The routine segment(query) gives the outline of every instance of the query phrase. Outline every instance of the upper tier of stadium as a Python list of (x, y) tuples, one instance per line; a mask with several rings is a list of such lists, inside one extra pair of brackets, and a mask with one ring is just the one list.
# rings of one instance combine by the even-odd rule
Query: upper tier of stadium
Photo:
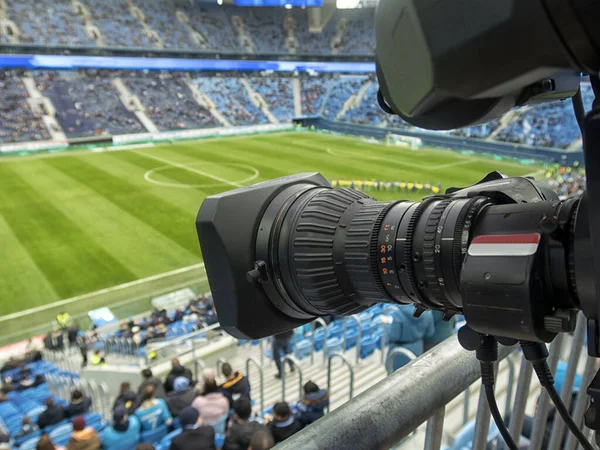
[[(6, 71), (0, 72), (0, 143), (19, 142), (110, 135), (290, 122), (293, 117), (308, 116), (321, 116), (331, 120), (405, 130), (412, 130), (411, 126), (397, 117), (388, 115), (379, 108), (376, 98), (378, 86), (374, 75), (342, 74), (313, 76), (308, 74), (290, 75), (266, 74), (255, 72), (222, 74), (201, 72), (86, 70), (72, 71)], [(462, 137), (504, 141), (519, 144), (566, 149), (581, 147), (580, 134), (569, 100), (511, 111), (501, 119), (483, 125), (449, 132)], [(586, 106), (591, 105), (592, 95), (589, 83), (583, 83), (582, 90)]]
[(261, 54), (372, 55), (375, 47), (374, 8), (331, 11), (327, 14), (312, 14), (310, 9), (258, 8), (247, 8), (196, 2), (177, 0), (146, 3), (139, 0), (77, 0), (56, 0), (26, 1), (4, 0), (0, 2), (0, 43), (123, 48), (137, 48), (227, 53)]

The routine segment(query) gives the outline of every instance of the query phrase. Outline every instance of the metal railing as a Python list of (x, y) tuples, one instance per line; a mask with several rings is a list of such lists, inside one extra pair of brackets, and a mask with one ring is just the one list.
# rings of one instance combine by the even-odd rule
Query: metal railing
[(146, 346), (146, 353), (155, 352), (157, 356), (156, 360), (168, 358), (175, 356), (180, 356), (182, 351), (179, 346), (183, 344), (190, 343), (191, 347), (188, 351), (195, 352), (198, 343), (197, 341), (206, 337), (205, 334), (208, 332), (217, 330), (221, 325), (217, 323), (210, 326), (206, 327), (176, 338), (170, 338), (166, 341), (165, 338), (160, 338), (156, 340), (150, 340)]
[(320, 324), (324, 331), (324, 339), (323, 348), (324, 362), (326, 359), (327, 342), (328, 328), (328, 324), (320, 317), (311, 322), (312, 330), (311, 343), (312, 341), (311, 364), (314, 364), (314, 356), (316, 351), (315, 348), (316, 333), (317, 327), (316, 329), (316, 324)]
[(381, 364), (384, 364), (385, 360), (385, 351), (387, 344), (387, 324), (383, 322), (378, 325), (380, 326), (382, 330), (382, 334), (381, 339), (382, 339), (381, 344), (381, 353), (380, 360)]
[(74, 378), (61, 375), (51, 374), (47, 374), (46, 379), (49, 391), (54, 395), (65, 401), (70, 401), (72, 391), (79, 388), (84, 394), (89, 396), (92, 400), (92, 410), (101, 414), (105, 420), (111, 417), (112, 406), (108, 387), (105, 381), (99, 384), (92, 380), (87, 380), (83, 378)]
[(418, 357), (411, 351), (405, 348), (397, 347), (392, 350), (388, 355), (385, 365), (387, 373), (392, 373), (392, 368), (393, 361), (395, 356), (402, 355), (406, 356), (411, 362)]
[(225, 358), (221, 357), (217, 359), (216, 368), (217, 375), (221, 374), (223, 365), (227, 363), (227, 361)]
[(287, 362), (292, 363), (294, 367), (298, 374), (298, 378), (299, 392), (298, 398), (302, 398), (303, 394), (303, 372), (298, 362), (295, 358), (288, 355), (283, 358), (281, 362), (283, 370), (281, 372), (281, 380), (282, 400), (285, 401), (286, 395), (286, 386), (285, 363)]
[[(417, 428), (425, 433), (424, 449), (439, 449), (441, 444), (452, 444), (451, 433), (444, 430), (445, 414), (451, 412), (460, 414), (460, 400), (452, 401), (480, 378), (480, 366), (474, 354), (461, 348), (454, 336), (417, 358), (360, 395), (278, 446), (279, 450), (313, 450), (318, 447), (332, 450), (352, 448), (370, 450), (391, 448), (412, 434)], [(519, 437), (525, 417), (526, 406), (536, 404), (536, 416), (526, 419), (532, 423), (529, 448), (541, 449), (544, 434), (551, 433), (548, 448), (553, 450), (565, 442), (565, 450), (574, 450), (578, 444), (571, 434), (564, 440), (565, 427), (561, 420), (547, 421), (549, 404), (545, 391), (537, 398), (540, 387), (530, 368), (530, 363), (523, 359), (518, 348), (500, 346), (498, 368), (510, 354), (511, 358), (499, 373), (505, 390), (498, 385), (497, 396), (506, 395), (508, 405), (503, 413), (510, 412), (509, 428), (514, 438)], [(573, 337), (563, 334), (557, 336), (550, 348), (549, 364), (554, 372), (560, 359), (567, 361), (567, 368), (561, 390), (561, 396), (568, 406), (574, 384), (574, 379), (584, 350), (585, 320), (581, 314)], [(467, 448), (482, 450), (488, 445), (491, 417), (484, 390), (479, 389), (478, 407), (475, 422), (466, 425), (474, 429)], [(583, 427), (583, 416), (589, 400), (588, 396), (583, 394), (600, 364), (596, 359), (588, 358), (581, 374), (581, 389), (573, 410), (573, 418), (578, 426)], [(412, 450), (417, 448), (412, 437), (399, 446)], [(512, 380), (518, 380), (516, 386), (510, 386)], [(517, 371), (516, 361), (522, 362)], [(419, 427), (427, 421), (426, 427)]]
[(356, 315), (344, 317), (344, 341), (343, 345), (344, 345), (343, 349), (345, 352), (346, 348), (347, 336), (346, 337), (347, 329), (347, 323), (349, 320), (353, 320), (357, 322), (358, 329), (356, 349), (356, 363), (358, 364), (360, 360), (360, 356), (361, 342), (363, 330), (363, 325), (361, 319)]
[(250, 367), (251, 363), (254, 364), (259, 375), (260, 404), (260, 412), (264, 411), (264, 376), (262, 364), (260, 364), (255, 358), (251, 357), (246, 360), (246, 366), (245, 364), (246, 372), (246, 376), (250, 378)]
[(353, 399), (354, 381), (354, 368), (345, 357), (343, 354), (337, 352), (330, 355), (328, 359), (327, 378), (327, 388), (330, 396), (331, 394), (331, 375), (332, 363), (333, 359), (337, 358), (341, 359), (343, 363), (348, 367), (350, 376), (349, 385), (349, 400)]

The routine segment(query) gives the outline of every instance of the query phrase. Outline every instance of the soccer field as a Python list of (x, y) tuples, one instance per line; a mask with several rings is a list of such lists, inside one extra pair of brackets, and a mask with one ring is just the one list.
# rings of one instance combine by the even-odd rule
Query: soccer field
[[(130, 298), (147, 296), (191, 283), (201, 289), (207, 289), (194, 222), (200, 204), (206, 196), (237, 187), (299, 172), (320, 171), (327, 179), (396, 181), (441, 183), (443, 188), (467, 185), (477, 181), (492, 170), (499, 170), (513, 176), (534, 173), (539, 167), (440, 150), (412, 150), (345, 137), (307, 132), (291, 132), (128, 148), (112, 151), (78, 151), (0, 158), (0, 239), (3, 245), (3, 257), (0, 261), (1, 343), (20, 337), (28, 330), (41, 331), (60, 310), (81, 314), (92, 308), (121, 304)], [(381, 200), (395, 198), (418, 199), (423, 193), (373, 192)]]

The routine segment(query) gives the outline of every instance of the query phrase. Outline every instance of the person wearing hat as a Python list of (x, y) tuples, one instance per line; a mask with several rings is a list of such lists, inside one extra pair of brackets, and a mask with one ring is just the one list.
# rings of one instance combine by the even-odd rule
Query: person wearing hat
[(67, 450), (99, 450), (101, 447), (100, 439), (96, 431), (90, 427), (86, 427), (86, 423), (83, 416), (77, 416), (72, 421), (73, 433), (67, 445)]
[(175, 379), (179, 377), (183, 377), (187, 378), (190, 382), (192, 384), (193, 377), (191, 371), (182, 365), (178, 358), (173, 358), (171, 362), (172, 364), (172, 369), (167, 376), (164, 384), (164, 388), (166, 393), (172, 392), (174, 389), (174, 383)]
[(182, 433), (174, 438), (171, 443), (170, 450), (215, 450), (215, 434), (214, 429), (210, 426), (202, 424), (202, 420), (199, 411), (189, 406), (182, 410), (179, 417), (182, 428)]
[(74, 389), (71, 395), (71, 400), (69, 404), (65, 409), (65, 413), (66, 417), (73, 417), (85, 414), (91, 409), (92, 405), (92, 401), (90, 397), (84, 395), (82, 391), (78, 389)]
[(100, 439), (103, 449), (107, 450), (129, 448), (134, 448), (140, 438), (140, 432), (141, 426), (139, 420), (134, 416), (129, 417), (126, 409), (124, 405), (120, 405), (115, 408), (113, 415), (113, 422), (111, 426), (104, 429), (100, 435)]
[(167, 393), (167, 404), (173, 417), (178, 417), (184, 408), (191, 405), (196, 395), (195, 391), (190, 386), (190, 381), (185, 377), (181, 376), (174, 379), (173, 385), (174, 391)]

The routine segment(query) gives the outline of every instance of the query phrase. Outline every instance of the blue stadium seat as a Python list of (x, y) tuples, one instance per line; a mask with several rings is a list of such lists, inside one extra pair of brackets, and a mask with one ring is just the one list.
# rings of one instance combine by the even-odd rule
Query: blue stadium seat
[(366, 358), (374, 352), (377, 347), (376, 343), (376, 338), (373, 336), (366, 336), (361, 339), (360, 356), (361, 360), (362, 359)]
[(52, 440), (57, 439), (57, 438), (66, 434), (71, 435), (73, 430), (72, 426), (73, 425), (69, 422), (65, 423), (60, 424), (62, 425), (57, 426), (50, 431), (48, 432), (49, 436)]
[(363, 324), (363, 326), (373, 318), (373, 313), (369, 311), (364, 311), (358, 315), (359, 318)]
[(343, 335), (344, 330), (343, 323), (338, 322), (334, 322), (329, 326), (328, 331), (328, 338), (332, 338), (334, 337), (341, 338)]
[(39, 436), (37, 436), (28, 439), (22, 443), (19, 447), (19, 450), (36, 450), (37, 444), (39, 440)]
[(30, 417), (31, 418), (38, 416), (47, 408), (44, 406), (38, 406), (31, 409), (26, 412), (26, 416)]
[(332, 354), (337, 352), (338, 353), (342, 352), (343, 348), (343, 341), (341, 337), (333, 337), (327, 340), (327, 345), (326, 356), (328, 357)]
[(297, 359), (301, 360), (309, 356), (312, 352), (312, 344), (310, 340), (311, 339), (304, 339), (299, 341), (296, 345), (295, 351), (295, 355)]
[(54, 430), (66, 424), (71, 424), (69, 419), (65, 419), (60, 422), (56, 424), (49, 426), (44, 429), (45, 434), (49, 434)]
[(325, 332), (324, 332), (323, 328), (320, 328), (315, 331), (314, 335), (315, 343), (315, 351), (319, 351), (323, 349), (324, 343)]
[(142, 432), (141, 437), (141, 442), (155, 443), (158, 442), (168, 434), (168, 429), (167, 425), (163, 424), (155, 429)]
[(15, 445), (19, 446), (29, 440), (34, 439), (39, 439), (39, 438), (42, 434), (41, 430), (36, 430), (36, 431), (21, 437), (16, 437), (14, 441), (15, 441)]
[[(452, 450), (464, 450), (472, 448), (472, 442), (474, 435), (475, 425), (475, 421), (474, 419), (466, 423), (457, 434), (455, 437), (452, 447)], [(498, 437), (499, 431), (496, 426), (493, 420), (489, 428), (487, 442), (489, 443)]]
[(219, 449), (224, 445), (225, 437), (223, 434), (216, 434), (215, 437), (215, 446)]
[(353, 328), (351, 329), (347, 329), (346, 336), (346, 345), (345, 349), (347, 350), (355, 346), (356, 346), (358, 338), (358, 330), (357, 328)]
[(69, 433), (58, 436), (54, 438), (53, 437), (53, 442), (55, 445), (62, 446), (66, 446), (72, 436), (72, 432), (69, 432)]
[[(171, 432), (161, 439), (159, 446), (162, 448), (169, 449), (172, 439), (181, 434), (182, 430), (183, 429), (179, 428)], [(122, 449), (125, 450), (127, 449)]]

